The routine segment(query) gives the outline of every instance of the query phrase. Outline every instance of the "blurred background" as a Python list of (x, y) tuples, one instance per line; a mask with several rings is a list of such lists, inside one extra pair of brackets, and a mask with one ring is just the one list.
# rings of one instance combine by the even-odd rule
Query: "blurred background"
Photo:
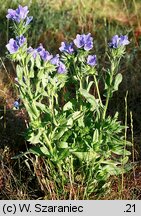
[[(22, 162), (11, 160), (11, 157), (20, 151), (24, 151), (26, 147), (25, 142), (23, 137), (23, 133), (26, 128), (26, 114), (22, 111), (13, 111), (13, 102), (18, 98), (18, 94), (15, 88), (15, 65), (6, 58), (6, 50), (5, 46), (12, 35), (11, 23), (7, 21), (6, 16), (8, 8), (16, 9), (19, 4), (23, 6), (28, 5), (29, 9), (29, 13), (33, 18), (28, 36), (29, 45), (35, 47), (42, 43), (47, 50), (54, 54), (59, 52), (58, 49), (62, 41), (70, 41), (74, 39), (77, 33), (91, 33), (94, 38), (94, 52), (98, 58), (98, 70), (102, 73), (104, 67), (108, 64), (106, 55), (107, 49), (107, 45), (113, 35), (127, 34), (131, 43), (127, 47), (127, 51), (121, 62), (120, 71), (123, 75), (123, 81), (117, 93), (115, 93), (109, 107), (109, 114), (113, 115), (118, 110), (120, 119), (124, 125), (126, 113), (126, 106), (127, 104), (127, 123), (129, 127), (128, 132), (128, 139), (134, 141), (135, 151), (134, 160), (140, 161), (141, 151), (141, 64), (141, 0), (56, 0), (0, 0), (0, 11), (0, 159), (1, 163), (0, 172), (0, 184), (1, 198), (13, 198), (17, 196), (22, 199), (39, 197), (43, 194), (39, 191), (28, 190), (34, 183), (37, 184), (34, 176), (30, 176), (25, 184), (24, 180), (28, 174), (26, 168), (21, 171)], [(140, 183), (141, 177), (139, 173), (137, 184), (138, 188), (136, 194), (139, 199), (140, 196)], [(131, 185), (132, 179), (127, 182)], [(129, 193), (129, 199), (130, 197), (132, 193)]]

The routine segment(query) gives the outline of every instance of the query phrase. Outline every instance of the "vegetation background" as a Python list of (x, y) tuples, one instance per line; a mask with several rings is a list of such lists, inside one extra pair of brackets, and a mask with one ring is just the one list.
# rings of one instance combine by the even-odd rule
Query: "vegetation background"
[(134, 165), (133, 170), (124, 176), (124, 190), (120, 191), (120, 179), (113, 178), (112, 193), (106, 197), (101, 198), (104, 199), (137, 199), (141, 199), (141, 159), (141, 94), (141, 6), (141, 0), (50, 0), (1, 0), (0, 9), (0, 199), (30, 199), (45, 198), (44, 192), (40, 188), (39, 182), (36, 178), (34, 173), (29, 171), (28, 167), (29, 165), (26, 159), (13, 160), (12, 157), (18, 153), (25, 151), (28, 144), (24, 141), (23, 133), (26, 128), (27, 117), (25, 112), (18, 110), (13, 110), (13, 103), (18, 97), (14, 84), (16, 75), (15, 70), (15, 65), (8, 60), (5, 56), (6, 49), (5, 46), (12, 35), (9, 29), (9, 23), (6, 18), (8, 8), (15, 8), (20, 4), (23, 6), (28, 5), (30, 13), (33, 17), (33, 19), (29, 33), (29, 42), (34, 48), (41, 42), (46, 49), (52, 53), (57, 53), (62, 41), (72, 40), (79, 33), (86, 33), (91, 32), (94, 39), (95, 52), (98, 57), (99, 70), (101, 71), (106, 61), (106, 50), (107, 44), (112, 36), (116, 34), (128, 34), (131, 44), (128, 46), (125, 58), (121, 61), (121, 70), (124, 79), (117, 93), (115, 93), (110, 105), (108, 112), (112, 115), (119, 110), (119, 118), (124, 125), (127, 115), (128, 135), (128, 139), (133, 142), (132, 155), (130, 159)]

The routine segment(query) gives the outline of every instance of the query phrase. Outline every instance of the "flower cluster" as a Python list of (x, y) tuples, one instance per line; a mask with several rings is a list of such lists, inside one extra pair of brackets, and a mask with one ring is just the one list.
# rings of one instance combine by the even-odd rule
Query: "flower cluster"
[(86, 35), (85, 34), (79, 35), (81, 34), (77, 34), (76, 39), (74, 39), (74, 43), (76, 46), (76, 47), (80, 48), (84, 48), (84, 50), (88, 51), (92, 49), (93, 47), (93, 38), (92, 38), (90, 33)]
[(10, 53), (11, 54), (13, 54), (17, 52), (19, 48), (23, 46), (23, 45), (26, 41), (26, 39), (22, 34), (20, 37), (16, 37), (15, 41), (13, 38), (10, 39), (8, 44), (6, 46), (8, 50)]
[(27, 53), (32, 53), (33, 58), (36, 59), (36, 58), (38, 54), (37, 49), (35, 49), (30, 46), (27, 50)]
[[(63, 53), (73, 56), (78, 53), (77, 50), (80, 49), (80, 55), (82, 54), (83, 55), (82, 59), (84, 58), (85, 59), (85, 63), (91, 67), (94, 67), (97, 63), (97, 59), (96, 55), (89, 55), (89, 51), (93, 48), (93, 39), (90, 33), (86, 34), (77, 34), (75, 39), (70, 43), (62, 42), (60, 47), (59, 50)], [(35, 60), (38, 54), (42, 60), (42, 61), (46, 62), (50, 62), (52, 64), (56, 66), (57, 70), (58, 73), (62, 73), (66, 72), (66, 67), (64, 63), (60, 60), (60, 57), (58, 53), (54, 58), (52, 54), (51, 54), (46, 50), (45, 49), (41, 43), (37, 48), (32, 48), (31, 46), (27, 49), (27, 53), (31, 53)], [(7, 18), (19, 23), (22, 21), (27, 21), (23, 23), (25, 27), (26, 26), (31, 22), (32, 18), (27, 16), (29, 12), (28, 8), (27, 6), (23, 7), (20, 4), (19, 6), (16, 10), (10, 9), (8, 11)], [(16, 39), (10, 39), (8, 44), (6, 46), (11, 55), (12, 54), (17, 53), (17, 52), (21, 46), (22, 47), (25, 42), (26, 42), (26, 38), (22, 35), (16, 37)], [(118, 49), (119, 48), (129, 44), (129, 41), (127, 35), (122, 35), (120, 36), (116, 35), (114, 36), (113, 36), (109, 45), (110, 48)], [(85, 53), (83, 56), (84, 51)]]
[(19, 6), (16, 10), (10, 9), (8, 9), (8, 13), (6, 17), (6, 18), (10, 20), (10, 19), (18, 23), (20, 23), (20, 22), (25, 20), (26, 18), (26, 25), (28, 25), (31, 21), (33, 17), (29, 16), (31, 17), (27, 17), (27, 16), (29, 12), (28, 8), (27, 6), (23, 7), (20, 5)]
[(45, 62), (51, 61), (50, 62), (50, 63), (58, 67), (57, 68), (58, 73), (64, 73), (66, 72), (66, 68), (64, 64), (62, 64), (64, 63), (60, 61), (59, 55), (58, 53), (55, 57), (47, 51), (45, 49), (41, 43), (39, 47), (34, 49), (31, 47), (30, 46), (27, 50), (28, 53), (32, 53), (33, 58), (35, 59), (38, 56), (36, 55), (40, 55), (41, 59)]
[[(92, 38), (90, 33), (86, 34), (81, 34), (83, 35), (77, 34), (77, 35), (75, 39), (74, 38), (73, 42), (69, 43), (63, 42), (61, 44), (61, 48), (60, 46), (59, 50), (64, 53), (70, 54), (70, 55), (74, 53), (75, 49), (75, 45), (77, 48), (77, 49), (81, 49), (85, 51), (90, 51), (93, 47), (93, 38)], [(97, 60), (96, 55), (88, 55), (87, 57), (87, 61), (86, 61), (89, 66), (94, 67), (96, 64)]]
[(51, 63), (56, 66), (57, 66), (57, 70), (59, 74), (60, 72), (60, 74), (65, 72), (66, 70), (65, 64), (61, 62), (63, 61), (60, 61), (60, 58), (58, 57), (60, 57), (58, 53), (54, 58), (51, 59)]
[(62, 41), (61, 46), (59, 49), (61, 52), (65, 52), (69, 54), (72, 54), (74, 51), (74, 47), (73, 43), (67, 44), (69, 43), (63, 42)]
[(42, 60), (45, 61), (49, 61), (53, 56), (47, 51), (45, 49), (41, 43), (39, 47), (34, 49), (30, 46), (27, 50), (28, 53), (32, 53), (33, 58), (35, 59), (37, 56), (39, 54)]
[(128, 39), (128, 36), (126, 35), (123, 36), (123, 35), (120, 36), (116, 35), (114, 36), (113, 36), (110, 43), (109, 42), (109, 47), (112, 48), (116, 49), (122, 46), (128, 45), (130, 43)]
[[(57, 55), (54, 57), (47, 51), (45, 49), (41, 43), (38, 48), (32, 48), (31, 46), (27, 49), (27, 53), (32, 53), (33, 58), (36, 59), (37, 55), (39, 55), (44, 62), (48, 62), (49, 60), (52, 64), (56, 65), (58, 73), (62, 73), (66, 72), (66, 68), (62, 61), (61, 62), (58, 55)], [(30, 16), (30, 17), (27, 16), (29, 12), (28, 8), (27, 6), (23, 7), (20, 4), (19, 6), (16, 10), (10, 9), (8, 9), (7, 19), (14, 21), (18, 23), (25, 20), (26, 21), (24, 24), (25, 28), (30, 23), (33, 18), (33, 17)], [(21, 36), (17, 36), (16, 39), (11, 38), (6, 46), (10, 54), (16, 54), (20, 47), (22, 47), (25, 42), (26, 42), (26, 38), (22, 35)], [(64, 44), (64, 48), (66, 51), (69, 50), (68, 54), (73, 52), (73, 48)], [(62, 47), (62, 50), (63, 52), (63, 48)], [(62, 45), (63, 46), (63, 42)]]
[(40, 56), (43, 61), (48, 61), (53, 57), (49, 52), (45, 50), (45, 47), (44, 49), (42, 44), (39, 44), (41, 45), (37, 48), (37, 52), (38, 52)]
[(58, 49), (62, 52), (65, 52), (69, 54), (72, 54), (74, 51), (74, 45), (78, 48), (82, 48), (86, 51), (88, 51), (92, 49), (93, 47), (93, 38), (92, 38), (90, 33), (86, 35), (85, 34), (79, 35), (81, 34), (77, 34), (76, 38), (74, 39), (72, 43), (68, 44), (69, 43), (63, 42), (61, 43), (61, 47)]

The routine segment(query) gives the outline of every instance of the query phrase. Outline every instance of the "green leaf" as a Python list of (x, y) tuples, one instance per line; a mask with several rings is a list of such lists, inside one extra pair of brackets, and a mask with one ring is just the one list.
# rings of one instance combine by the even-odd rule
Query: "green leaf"
[(127, 155), (126, 158), (125, 156), (122, 160), (121, 158), (121, 163), (124, 165), (128, 162), (129, 158)]
[(87, 92), (89, 92), (92, 85), (93, 85), (94, 81), (90, 81), (87, 88)]
[(28, 141), (33, 144), (37, 144), (41, 143), (40, 136), (41, 138), (42, 133), (39, 129), (36, 133), (33, 131), (29, 132), (27, 135), (27, 141)]
[(58, 140), (63, 136), (65, 132), (69, 130), (69, 129), (73, 127), (74, 121), (75, 121), (83, 115), (84, 114), (80, 111), (78, 111), (74, 112), (75, 113), (69, 115), (65, 120), (64, 119), (62, 124), (62, 122), (60, 123), (59, 121), (59, 126), (56, 130), (55, 128), (56, 131), (58, 130), (58, 134), (57, 132), (55, 132), (55, 135), (54, 140)]
[(19, 65), (16, 66), (16, 71), (18, 79), (18, 81), (20, 84), (20, 85), (24, 86), (25, 84), (23, 81), (23, 70), (21, 66)]
[(47, 146), (40, 146), (42, 147), (37, 146), (33, 146), (35, 147), (30, 148), (28, 152), (38, 156), (50, 156), (50, 154), (47, 148), (45, 147)]
[(58, 148), (62, 148), (63, 149), (68, 148), (68, 143), (63, 141), (58, 144)]
[(93, 136), (93, 141), (94, 143), (98, 142), (99, 138), (99, 133), (98, 129), (95, 129)]
[(63, 110), (64, 111), (68, 110), (73, 109), (73, 106), (71, 102), (70, 101), (68, 102), (64, 105)]
[(95, 99), (95, 97), (87, 92), (87, 90), (83, 89), (78, 90), (80, 91), (80, 93), (84, 98), (85, 96), (85, 98), (91, 105), (91, 111), (97, 110), (98, 112), (98, 99)]
[(60, 127), (58, 128), (59, 130), (58, 134), (56, 131), (55, 135), (54, 140), (59, 140), (64, 134), (68, 129), (67, 127)]
[(110, 86), (111, 85), (110, 80), (111, 74), (110, 76), (110, 71), (107, 71), (105, 82), (105, 90), (107, 90)]
[(76, 152), (72, 151), (72, 154), (76, 156), (79, 160), (87, 162), (90, 161), (88, 162), (96, 160), (99, 156), (96, 152), (92, 151), (86, 152)]
[(124, 149), (118, 148), (117, 149), (113, 149), (111, 150), (114, 154), (121, 155), (125, 155), (126, 156), (131, 155), (131, 152), (128, 151)]
[(38, 79), (41, 80), (42, 80), (42, 79), (44, 75), (44, 70), (39, 70), (37, 74)]
[(39, 55), (37, 55), (36, 58), (36, 67), (40, 69), (41, 67), (41, 59)]
[(117, 161), (111, 160), (104, 160), (100, 162), (102, 163), (101, 164), (114, 165), (120, 165), (122, 163)]
[(78, 121), (78, 125), (79, 127), (83, 127), (84, 128), (85, 127), (84, 120), (84, 116), (83, 116), (79, 118)]
[(35, 101), (35, 104), (37, 107), (41, 112), (51, 114), (50, 111), (50, 109), (44, 104), (40, 102)]
[(74, 121), (78, 119), (83, 116), (83, 113), (81, 111), (78, 111), (74, 112), (74, 113), (69, 115), (67, 118), (67, 122), (71, 119)]
[(106, 171), (109, 175), (117, 175), (121, 174), (121, 169), (114, 164), (109, 164), (105, 166), (102, 168), (102, 171)]
[(59, 151), (59, 156), (56, 162), (58, 162), (62, 161), (62, 163), (63, 163), (62, 159), (63, 161), (67, 156), (68, 158), (69, 153), (69, 149), (63, 149), (60, 153)]
[(122, 74), (120, 73), (118, 73), (115, 78), (114, 85), (113, 87), (114, 91), (117, 91), (120, 83), (122, 82)]

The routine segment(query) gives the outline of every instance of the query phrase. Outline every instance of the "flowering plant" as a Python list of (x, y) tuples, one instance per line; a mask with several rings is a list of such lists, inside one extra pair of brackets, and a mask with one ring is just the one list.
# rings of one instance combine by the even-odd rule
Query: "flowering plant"
[[(47, 51), (41, 44), (36, 48), (28, 47), (27, 40), (24, 35), (28, 28), (32, 18), (26, 16), (29, 12), (27, 7), (20, 6), (15, 10), (9, 9), (7, 18), (14, 21), (14, 27), (16, 39), (11, 38), (6, 46), (10, 54), (10, 58), (17, 62), (17, 86), (19, 90), (20, 97), (29, 115), (29, 127), (26, 134), (26, 139), (33, 145), (26, 154), (32, 153), (39, 157), (44, 158), (46, 166), (48, 166), (49, 173), (46, 177), (46, 181), (47, 187), (50, 187), (51, 182), (54, 181), (53, 191), (58, 184), (64, 188), (66, 184), (70, 183), (73, 188), (76, 182), (80, 183), (83, 182), (83, 198), (87, 198), (94, 192), (102, 192), (110, 182), (108, 178), (112, 175), (118, 175), (126, 171), (126, 165), (130, 152), (125, 149), (125, 144), (131, 144), (123, 139), (122, 133), (123, 127), (118, 120), (118, 113), (113, 117), (107, 115), (108, 103), (114, 92), (118, 90), (118, 87), (122, 80), (122, 76), (118, 71), (119, 62), (125, 51), (125, 46), (129, 44), (128, 36), (114, 36), (109, 44), (109, 52), (108, 56), (111, 64), (111, 68), (107, 70), (105, 82), (104, 96), (106, 97), (106, 103), (104, 103), (100, 92), (99, 85), (100, 77), (95, 65), (98, 64), (96, 55), (91, 52), (93, 48), (93, 39), (90, 33), (81, 35), (77, 34), (76, 38), (70, 43), (62, 42), (59, 49), (61, 53), (54, 56)], [(91, 94), (92, 87), (96, 89), (96, 95)], [(62, 93), (65, 86), (67, 93)], [(69, 91), (69, 87), (73, 87), (73, 91)], [(18, 100), (15, 104), (19, 109)], [(63, 95), (63, 104), (62, 102), (61, 95)]]

